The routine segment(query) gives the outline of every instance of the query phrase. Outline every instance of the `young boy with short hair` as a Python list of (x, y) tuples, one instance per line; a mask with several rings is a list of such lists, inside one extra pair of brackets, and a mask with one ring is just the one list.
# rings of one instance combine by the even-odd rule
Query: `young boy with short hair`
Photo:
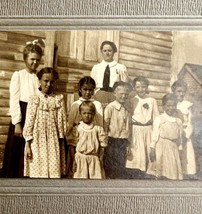
[(127, 151), (128, 141), (130, 134), (130, 120), (131, 116), (128, 108), (126, 105), (131, 88), (130, 84), (122, 81), (115, 83), (113, 87), (114, 94), (116, 98), (116, 100), (112, 102), (107, 105), (104, 112), (105, 126), (105, 130), (108, 135), (108, 146), (105, 150), (103, 159), (106, 176), (106, 178), (114, 179), (115, 178), (126, 178), (125, 170), (125, 166)]

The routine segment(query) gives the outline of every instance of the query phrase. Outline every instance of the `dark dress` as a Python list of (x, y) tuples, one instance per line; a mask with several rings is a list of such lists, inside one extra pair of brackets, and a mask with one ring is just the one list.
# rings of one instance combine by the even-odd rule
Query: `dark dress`
[[(6, 144), (4, 156), (2, 173), (3, 177), (12, 178), (23, 177), (24, 163), (24, 154), (25, 140), (23, 137), (19, 137), (14, 135), (15, 128), (15, 124), (14, 126), (10, 121), (8, 136)], [(25, 102), (20, 101), (20, 107), (21, 111), (22, 119), (20, 123), (22, 128), (24, 127), (26, 111), (27, 107), (27, 103)]]

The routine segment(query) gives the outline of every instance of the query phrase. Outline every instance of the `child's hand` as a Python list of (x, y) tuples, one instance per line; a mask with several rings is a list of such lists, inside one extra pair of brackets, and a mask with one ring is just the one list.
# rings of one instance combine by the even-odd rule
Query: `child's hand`
[(127, 147), (126, 150), (127, 155), (130, 155), (131, 153), (131, 151), (129, 147)]
[(150, 161), (153, 162), (156, 160), (156, 153), (154, 148), (150, 148), (150, 154), (149, 152)]
[(99, 150), (99, 159), (102, 160), (104, 155), (104, 148), (102, 146)]

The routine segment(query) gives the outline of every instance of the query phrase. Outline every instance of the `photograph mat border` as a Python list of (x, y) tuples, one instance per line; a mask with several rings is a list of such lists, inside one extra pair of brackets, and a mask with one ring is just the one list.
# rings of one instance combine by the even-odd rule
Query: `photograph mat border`
[[(14, 204), (21, 200), (25, 201), (29, 198), (34, 201), (36, 196), (43, 198), (47, 196), (49, 198), (50, 202), (56, 199), (53, 197), (62, 197), (64, 196), (70, 198), (87, 196), (106, 197), (115, 197), (114, 201), (118, 200), (122, 201), (122, 197), (124, 198), (128, 196), (133, 197), (135, 201), (140, 197), (153, 197), (158, 199), (158, 197), (180, 197), (179, 200), (192, 203), (192, 205), (199, 205), (198, 210), (202, 205), (199, 201), (202, 201), (202, 181), (163, 181), (141, 180), (120, 180), (110, 181), (106, 180), (102, 181), (84, 181), (63, 179), (59, 180), (49, 179), (0, 179), (0, 200), (3, 204), (8, 203)], [(161, 18), (163, 17), (148, 19), (150, 18), (124, 18), (119, 25), (115, 17), (111, 20), (110, 24), (106, 25), (106, 21), (109, 17), (98, 19), (82, 18), (74, 18), (38, 18), (34, 21), (26, 18), (9, 19), (5, 18), (0, 18), (0, 30), (76, 30), (99, 30), (140, 30), (158, 30), (173, 31), (178, 30), (187, 31), (198, 31), (202, 30), (202, 18), (175, 18), (171, 17)], [(165, 203), (165, 209), (169, 205)], [(12, 198), (16, 196), (16, 201)], [(17, 209), (21, 209), (20, 205)], [(92, 21), (93, 25), (90, 24)]]

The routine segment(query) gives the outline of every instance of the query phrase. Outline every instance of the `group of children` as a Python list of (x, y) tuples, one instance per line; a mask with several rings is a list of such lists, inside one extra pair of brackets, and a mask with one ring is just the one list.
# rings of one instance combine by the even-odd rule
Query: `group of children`
[[(34, 49), (41, 48), (36, 44), (29, 44), (25, 49), (27, 53), (24, 57), (26, 67), (23, 71), (15, 72), (12, 78), (10, 90), (11, 94), (11, 102), (12, 132), (7, 143), (4, 162), (4, 175), (8, 177), (57, 178), (63, 177), (93, 179), (120, 179), (152, 177), (174, 179), (183, 179), (184, 175), (195, 175), (196, 169), (194, 151), (191, 139), (193, 128), (191, 110), (193, 104), (184, 100), (186, 85), (180, 81), (176, 81), (172, 87), (173, 93), (166, 94), (162, 99), (163, 112), (160, 116), (155, 98), (150, 97), (148, 92), (149, 80), (141, 76), (135, 78), (132, 85), (128, 81), (128, 76), (122, 71), (123, 78), (114, 78), (113, 86), (97, 85), (97, 80), (92, 78), (98, 75), (93, 67), (92, 75), (81, 78), (78, 84), (78, 93), (80, 98), (72, 104), (68, 117), (65, 109), (63, 95), (55, 93), (55, 84), (58, 78), (58, 74), (53, 68), (47, 67), (41, 69), (37, 74), (39, 85), (37, 85), (35, 73), (43, 53)], [(101, 46), (105, 63), (110, 62), (112, 68), (117, 65), (113, 60), (113, 54), (116, 50), (113, 43), (106, 41)], [(21, 151), (18, 151), (18, 156), (23, 158), (23, 163), (10, 155), (15, 153), (16, 139), (21, 141)], [(29, 87), (33, 87), (28, 91), (24, 88), (23, 83)], [(24, 112), (21, 106), (21, 103), (25, 105)], [(119, 70), (114, 69), (117, 77)], [(101, 96), (95, 96), (100, 90)], [(8, 174), (14, 170), (15, 174)], [(131, 95), (133, 90), (136, 96)], [(110, 101), (106, 100), (110, 97)]]

